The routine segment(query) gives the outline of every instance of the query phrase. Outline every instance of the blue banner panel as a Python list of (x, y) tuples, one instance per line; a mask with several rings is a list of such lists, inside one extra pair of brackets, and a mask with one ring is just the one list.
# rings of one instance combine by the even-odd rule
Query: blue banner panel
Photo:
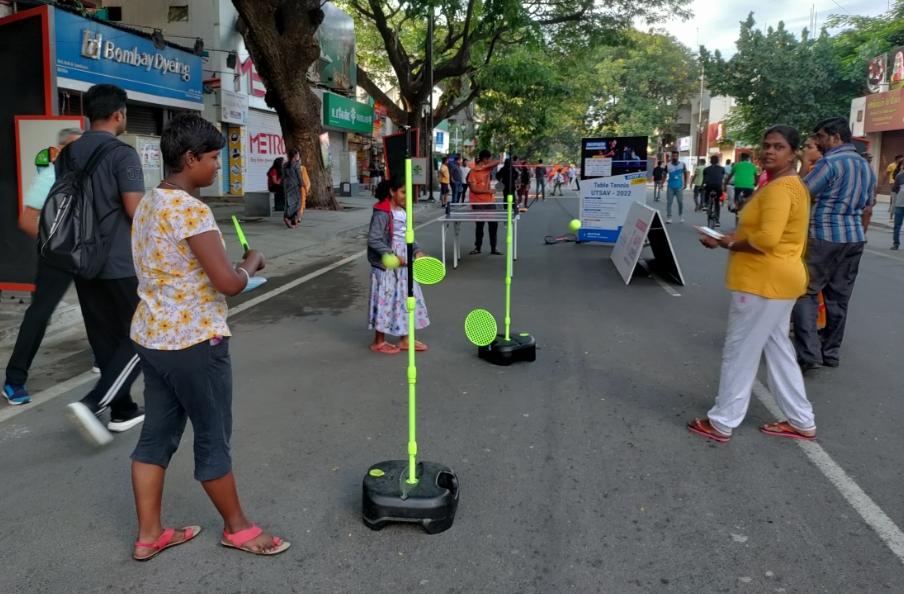
[(170, 47), (158, 51), (151, 40), (90, 20), (57, 9), (55, 32), (58, 77), (94, 84), (107, 83), (116, 85), (128, 91), (195, 104), (200, 108), (202, 104), (202, 61), (200, 56)]

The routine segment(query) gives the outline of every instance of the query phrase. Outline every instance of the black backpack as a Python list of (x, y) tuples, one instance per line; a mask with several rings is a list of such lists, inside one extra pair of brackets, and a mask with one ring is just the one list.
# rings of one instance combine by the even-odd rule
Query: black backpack
[(80, 168), (71, 161), (69, 150), (64, 149), (58, 157), (64, 159), (63, 174), (56, 180), (49, 193), (41, 213), (38, 234), (39, 255), (46, 264), (85, 279), (95, 278), (104, 269), (110, 248), (104, 241), (100, 231), (100, 222), (95, 207), (91, 177), (98, 165), (109, 152), (123, 144), (114, 138), (104, 142), (93, 151), (84, 168)]

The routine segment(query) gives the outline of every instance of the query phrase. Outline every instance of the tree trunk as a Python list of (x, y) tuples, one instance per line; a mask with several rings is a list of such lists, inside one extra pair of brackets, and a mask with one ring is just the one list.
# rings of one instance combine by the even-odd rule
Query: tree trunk
[(311, 187), (307, 200), (307, 207), (338, 210), (339, 206), (332, 192), (332, 179), (322, 163), (319, 137), (322, 132), (320, 100), (312, 93), (305, 76), (309, 68), (320, 56), (320, 45), (315, 35), (324, 17), (319, 0), (232, 0), (240, 16), (238, 27), (256, 69), (267, 91), (265, 101), (278, 114), (287, 150), (298, 148), (311, 181)]

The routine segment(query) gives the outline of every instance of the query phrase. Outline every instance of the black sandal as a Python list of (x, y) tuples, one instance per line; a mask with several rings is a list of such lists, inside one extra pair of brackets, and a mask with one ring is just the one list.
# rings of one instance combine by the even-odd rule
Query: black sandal
[(503, 252), (500, 251), (496, 249), (495, 249), (490, 252), (493, 255), (504, 255)]
[(478, 249), (474, 249), (468, 254), (470, 255), (474, 255), (481, 254), (481, 251)]

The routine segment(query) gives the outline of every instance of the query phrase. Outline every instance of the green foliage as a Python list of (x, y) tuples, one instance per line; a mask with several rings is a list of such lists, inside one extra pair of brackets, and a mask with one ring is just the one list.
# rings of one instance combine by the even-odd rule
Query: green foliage
[(511, 46), (499, 60), (483, 69), (478, 79), (484, 90), (477, 102), (479, 112), (485, 117), (479, 131), (479, 149), (487, 148), (495, 153), (507, 147), (511, 143), (518, 147), (517, 153), (532, 157), (549, 157), (549, 145), (562, 142), (564, 136), (584, 132), (583, 118), (592, 99), (592, 91), (589, 73), (593, 67), (586, 60), (569, 58), (555, 60), (548, 55), (520, 46)]
[(895, 0), (891, 10), (884, 15), (876, 17), (869, 17), (846, 15), (834, 15), (827, 18), (826, 26), (831, 29), (844, 29), (832, 38), (834, 55), (841, 64), (844, 78), (855, 85), (864, 93), (866, 92), (866, 76), (868, 63), (871, 59), (896, 47), (904, 45), (904, 0)]
[(727, 134), (745, 146), (758, 146), (765, 129), (776, 124), (789, 124), (806, 133), (822, 118), (840, 116), (846, 117), (849, 112), (851, 99), (859, 95), (857, 86), (845, 78), (842, 65), (836, 55), (832, 40), (824, 29), (815, 40), (805, 30), (799, 39), (785, 29), (781, 21), (776, 29), (769, 27), (765, 32), (756, 29), (752, 12), (741, 26), (736, 55), (725, 61), (717, 50), (714, 55), (701, 46), (700, 55), (711, 93), (735, 98), (737, 107), (726, 121)]
[(590, 114), (591, 119), (594, 123), (594, 133), (599, 135), (650, 136), (654, 147), (659, 136), (676, 134), (679, 106), (693, 94), (698, 86), (699, 69), (691, 50), (664, 32), (644, 32), (633, 30), (626, 37), (629, 42), (619, 47), (606, 48), (601, 51), (596, 68), (596, 80), (599, 86), (599, 91)]
[(631, 135), (650, 136), (654, 147), (659, 136), (676, 133), (679, 106), (693, 93), (698, 83), (698, 69), (689, 49), (667, 34), (654, 31), (646, 32), (630, 29), (621, 33), (620, 45), (597, 47), (581, 53), (537, 52), (529, 49), (517, 48), (500, 56), (496, 65), (484, 69), (479, 80), (484, 90), (477, 105), (488, 116), (479, 136), (481, 148), (488, 148), (495, 152), (512, 142), (519, 147), (518, 153), (547, 159), (573, 162), (577, 160), (581, 138), (590, 135)]
[(545, 80), (522, 81), (526, 92), (539, 93), (546, 85), (559, 86), (541, 67), (530, 72), (524, 52), (534, 52), (536, 61), (558, 62), (555, 56), (583, 55), (601, 45), (617, 42), (634, 21), (656, 22), (669, 18), (687, 18), (689, 0), (648, 0), (642, 4), (634, 0), (571, 0), (537, 0), (527, 3), (520, 0), (338, 0), (339, 5), (355, 18), (358, 41), (358, 83), (380, 102), (391, 103), (390, 97), (382, 91), (390, 86), (398, 89), (403, 106), (399, 109), (389, 106), (389, 116), (398, 123), (411, 122), (430, 92), (426, 79), (425, 55), (428, 13), (436, 15), (434, 40), (434, 84), (443, 89), (440, 104), (434, 111), (435, 122), (450, 117), (474, 101), (483, 91), (495, 91), (511, 98), (515, 90), (495, 72), (485, 72), (501, 59), (514, 59), (509, 72), (544, 75)]

